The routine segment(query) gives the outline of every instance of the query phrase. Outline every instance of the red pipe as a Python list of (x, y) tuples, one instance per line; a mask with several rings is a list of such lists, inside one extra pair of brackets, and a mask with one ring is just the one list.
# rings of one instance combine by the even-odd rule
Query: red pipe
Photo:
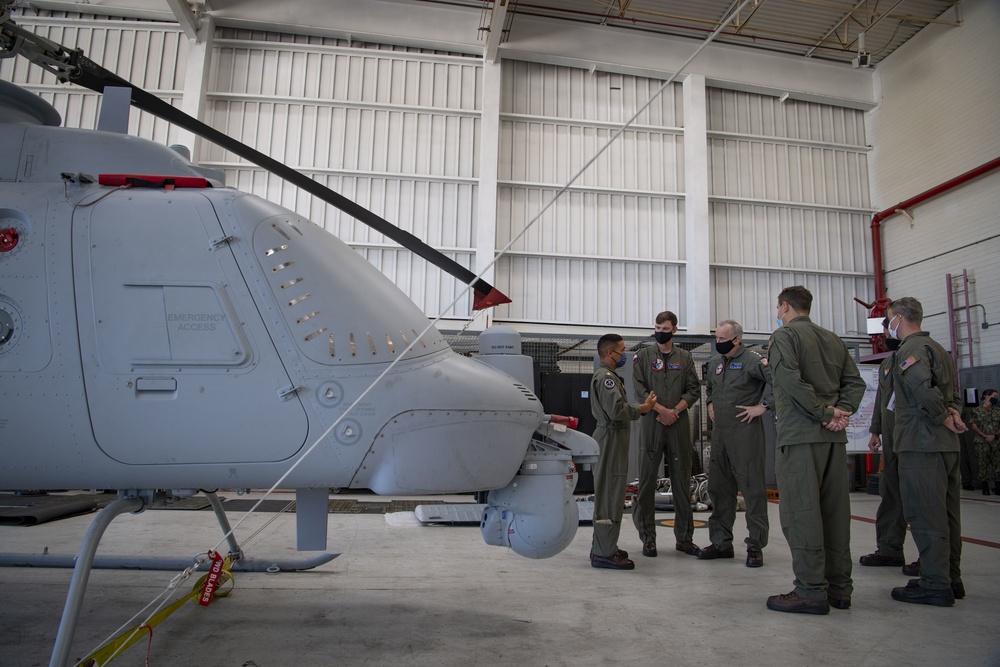
[(881, 245), (880, 222), (902, 210), (905, 210), (961, 185), (1000, 167), (1000, 158), (997, 158), (974, 169), (887, 209), (879, 212), (874, 215), (871, 222), (872, 242), (874, 261), (874, 278), (875, 282), (876, 306), (885, 299), (882, 250)]

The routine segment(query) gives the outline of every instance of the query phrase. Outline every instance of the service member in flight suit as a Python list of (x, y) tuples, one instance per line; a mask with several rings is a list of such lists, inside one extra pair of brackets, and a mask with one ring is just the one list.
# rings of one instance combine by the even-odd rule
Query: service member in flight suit
[(696, 557), (701, 551), (693, 542), (693, 514), (690, 502), (690, 493), (693, 446), (687, 410), (700, 398), (701, 388), (692, 355), (674, 344), (671, 340), (677, 326), (677, 316), (668, 310), (656, 315), (654, 331), (655, 345), (644, 347), (633, 358), (633, 380), (636, 397), (652, 392), (657, 395), (657, 402), (652, 411), (640, 418), (639, 484), (632, 517), (643, 544), (643, 556), (653, 557), (657, 555), (655, 525), (655, 494), (661, 458), (666, 457), (674, 501), (676, 550)]
[(650, 393), (642, 404), (629, 404), (622, 378), (613, 370), (623, 366), (627, 359), (624, 340), (618, 334), (606, 334), (599, 339), (597, 347), (601, 363), (591, 380), (590, 399), (592, 413), (598, 423), (593, 435), (599, 446), (599, 459), (593, 470), (595, 490), (595, 500), (593, 526), (594, 530), (591, 554), (592, 567), (625, 570), (634, 569), (634, 563), (625, 551), (618, 549), (618, 544), (626, 490), (630, 431), (630, 421), (651, 410), (656, 400), (655, 394)]
[(881, 500), (876, 513), (876, 551), (860, 557), (859, 562), (862, 566), (901, 566), (905, 575), (919, 576), (919, 561), (906, 565), (904, 557), (903, 546), (906, 534), (906, 528), (899, 485), (898, 456), (894, 450), (894, 432), (895, 413), (887, 407), (893, 393), (892, 382), (892, 370), (895, 363), (895, 352), (901, 342), (891, 337), (888, 331), (889, 317), (883, 320), (884, 339), (890, 354), (882, 360), (878, 374), (878, 383), (869, 432), (872, 434), (868, 445), (872, 452), (882, 451), (882, 469), (879, 480), (879, 493)]
[(912, 297), (905, 297), (890, 303), (888, 328), (891, 336), (902, 341), (897, 351), (892, 376), (894, 394), (889, 403), (895, 412), (894, 446), (899, 458), (899, 475), (904, 515), (920, 554), (920, 579), (911, 579), (907, 586), (891, 589), (894, 600), (940, 606), (951, 606), (966, 595), (961, 577), (960, 444), (958, 434), (968, 430), (961, 418), (956, 374), (952, 358), (928, 333), (920, 330), (923, 314), (921, 303)]
[(849, 609), (853, 590), (850, 533), (851, 514), (847, 473), (846, 430), (851, 414), (857, 411), (867, 387), (843, 341), (836, 334), (813, 323), (809, 318), (813, 296), (803, 285), (786, 288), (777, 296), (777, 328), (772, 334), (768, 352), (775, 400), (777, 443), (775, 467), (779, 493), (779, 514), (783, 532), (791, 551), (795, 589), (789, 593), (769, 597), (765, 605), (771, 610), (794, 613), (828, 614), (831, 607)]
[(708, 521), (711, 544), (700, 551), (699, 559), (734, 558), (733, 529), (736, 518), (737, 490), (742, 491), (746, 504), (746, 520), (748, 529), (746, 566), (759, 567), (763, 565), (762, 549), (767, 546), (769, 527), (764, 469), (765, 449), (764, 427), (761, 418), (772, 402), (771, 375), (767, 360), (760, 353), (742, 346), (743, 328), (735, 320), (724, 320), (717, 325), (715, 346), (719, 355), (712, 359), (708, 368), (706, 400), (710, 417), (713, 422), (711, 456), (709, 465), (708, 490), (712, 503), (712, 513)]

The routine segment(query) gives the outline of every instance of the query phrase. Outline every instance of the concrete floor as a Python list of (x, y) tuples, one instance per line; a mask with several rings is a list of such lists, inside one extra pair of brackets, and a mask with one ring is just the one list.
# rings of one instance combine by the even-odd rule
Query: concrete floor
[[(767, 611), (765, 597), (793, 589), (789, 552), (780, 529), (777, 504), (770, 503), (771, 535), (763, 569), (747, 569), (743, 563), (744, 516), (738, 515), (736, 560), (704, 562), (674, 551), (671, 528), (661, 528), (659, 558), (642, 558), (638, 538), (629, 522), (624, 528), (620, 546), (634, 553), (636, 571), (622, 572), (592, 569), (588, 561), (591, 527), (583, 524), (569, 548), (550, 560), (532, 561), (483, 543), (478, 527), (392, 525), (378, 514), (330, 514), (330, 549), (343, 555), (312, 572), (283, 574), (237, 573), (234, 593), (204, 609), (190, 602), (154, 629), (149, 664), (254, 667), (293, 665), (762, 665), (1000, 665), (1000, 500), (965, 491), (962, 506), (964, 543), (963, 570), (968, 597), (949, 609), (900, 603), (890, 599), (890, 588), (907, 583), (898, 568), (855, 568), (853, 608), (816, 617)], [(35, 568), (0, 568), (0, 666), (47, 665), (72, 571)], [(158, 510), (118, 518), (108, 530), (99, 553), (183, 556), (214, 547), (221, 535), (211, 511)], [(170, 572), (93, 571), (71, 654), (79, 660), (165, 588)], [(0, 527), (0, 552), (74, 554), (94, 514), (31, 527)], [(874, 550), (877, 496), (852, 493), (852, 552), (854, 559)], [(294, 556), (294, 517), (283, 515), (244, 547), (254, 557)], [(147, 641), (143, 639), (111, 664), (144, 665)], [(245, 538), (275, 515), (252, 515), (238, 532)], [(707, 545), (707, 527), (695, 530), (695, 542)], [(917, 557), (911, 541), (906, 541), (908, 560)], [(707, 521), (708, 513), (695, 513), (696, 520)]]

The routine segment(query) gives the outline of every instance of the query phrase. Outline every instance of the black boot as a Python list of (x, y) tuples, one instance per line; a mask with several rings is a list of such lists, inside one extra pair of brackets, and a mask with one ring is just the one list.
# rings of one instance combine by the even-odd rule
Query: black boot
[(989, 482), (985, 481), (982, 484), (982, 492), (984, 496), (988, 496), (991, 495), (989, 486)]

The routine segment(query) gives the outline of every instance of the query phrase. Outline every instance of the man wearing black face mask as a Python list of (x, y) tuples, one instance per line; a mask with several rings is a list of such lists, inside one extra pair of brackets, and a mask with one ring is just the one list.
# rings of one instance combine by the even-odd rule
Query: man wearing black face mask
[(706, 399), (709, 415), (713, 422), (711, 457), (709, 465), (708, 489), (712, 504), (712, 513), (708, 523), (711, 545), (701, 550), (699, 558), (705, 560), (734, 557), (733, 528), (736, 517), (736, 498), (738, 489), (742, 491), (746, 502), (746, 520), (749, 534), (745, 541), (747, 545), (746, 567), (759, 567), (763, 565), (762, 549), (767, 545), (769, 528), (764, 470), (765, 444), (763, 424), (759, 417), (765, 413), (772, 402), (771, 375), (767, 362), (760, 354), (742, 346), (743, 328), (734, 320), (724, 320), (717, 325), (715, 347), (720, 356), (713, 357), (709, 365)]
[(593, 470), (595, 483), (594, 530), (591, 553), (592, 567), (619, 570), (633, 570), (634, 563), (625, 551), (617, 549), (626, 492), (630, 422), (651, 410), (656, 400), (656, 394), (650, 393), (642, 404), (629, 404), (621, 377), (614, 370), (622, 367), (627, 360), (624, 340), (618, 334), (606, 334), (599, 339), (597, 347), (600, 363), (591, 380), (590, 399), (592, 413), (597, 423), (593, 436), (599, 446), (599, 459)]
[(872, 435), (868, 446), (873, 453), (882, 450), (883, 466), (879, 481), (879, 493), (881, 501), (876, 513), (876, 531), (877, 549), (873, 553), (861, 556), (858, 562), (863, 566), (889, 566), (902, 567), (903, 574), (910, 576), (919, 576), (919, 561), (906, 565), (903, 549), (906, 533), (906, 522), (904, 518), (899, 482), (898, 456), (894, 450), (893, 434), (895, 415), (888, 403), (893, 394), (892, 371), (900, 341), (889, 334), (889, 320), (887, 316), (883, 321), (883, 333), (886, 346), (890, 351), (890, 355), (884, 358), (880, 366), (878, 384), (869, 431)]
[(676, 315), (668, 310), (657, 314), (654, 331), (655, 345), (644, 347), (633, 358), (633, 376), (635, 396), (643, 396), (654, 391), (658, 398), (653, 410), (640, 419), (640, 450), (638, 491), (632, 517), (643, 543), (643, 556), (657, 557), (655, 526), (655, 493), (661, 459), (666, 456), (674, 501), (676, 550), (696, 557), (701, 551), (693, 542), (693, 514), (690, 502), (690, 492), (693, 446), (687, 411), (700, 397), (701, 389), (692, 354), (671, 342), (678, 322)]

